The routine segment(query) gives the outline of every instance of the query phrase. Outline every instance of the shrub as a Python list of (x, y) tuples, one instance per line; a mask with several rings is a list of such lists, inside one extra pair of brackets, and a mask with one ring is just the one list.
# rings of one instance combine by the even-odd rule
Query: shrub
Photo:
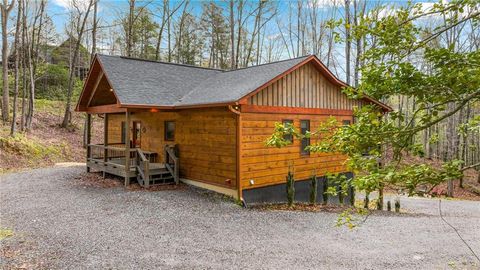
[(294, 186), (295, 182), (293, 173), (289, 170), (286, 179), (286, 186), (287, 198), (288, 206), (293, 206), (294, 202), (295, 191), (295, 187)]
[(317, 189), (318, 183), (316, 175), (314, 175), (311, 177), (310, 190), (310, 202), (312, 205), (316, 204), (317, 196)]

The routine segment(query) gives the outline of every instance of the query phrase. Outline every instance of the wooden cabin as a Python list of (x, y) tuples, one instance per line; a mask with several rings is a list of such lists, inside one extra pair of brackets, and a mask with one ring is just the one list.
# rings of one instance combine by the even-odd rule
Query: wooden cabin
[[(308, 56), (240, 69), (228, 71), (114, 56), (96, 55), (93, 61), (76, 109), (88, 115), (88, 133), (87, 170), (113, 174), (125, 178), (125, 186), (134, 180), (146, 187), (154, 184), (183, 182), (248, 201), (273, 201), (283, 197), (288, 164), (293, 164), (297, 186), (297, 198), (302, 197), (302, 190), (307, 191), (305, 179), (309, 179), (314, 169), (320, 176), (328, 173), (348, 173), (344, 165), (345, 157), (336, 153), (324, 154), (315, 154), (304, 151), (304, 147), (313, 141), (294, 139), (292, 145), (281, 149), (265, 147), (265, 141), (272, 132), (276, 122), (290, 122), (300, 130), (314, 129), (331, 115), (346, 123), (353, 121), (353, 109), (367, 104), (375, 104), (383, 110), (388, 111), (389, 107), (369, 97), (356, 100), (349, 99), (340, 89), (346, 85), (332, 74), (316, 56)], [(104, 142), (100, 144), (90, 144), (91, 114), (98, 114), (104, 118)]]

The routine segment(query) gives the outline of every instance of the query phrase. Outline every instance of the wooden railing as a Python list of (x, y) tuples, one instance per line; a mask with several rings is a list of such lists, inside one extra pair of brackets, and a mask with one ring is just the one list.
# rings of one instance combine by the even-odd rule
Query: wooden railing
[(167, 169), (172, 175), (176, 184), (180, 183), (179, 182), (179, 160), (176, 154), (175, 148), (177, 148), (175, 146), (165, 145), (164, 158), (165, 156), (165, 166)]
[[(121, 146), (123, 144), (111, 144), (106, 146), (102, 144), (88, 144), (89, 150), (89, 154), (88, 158), (90, 159), (101, 160), (105, 162), (110, 162), (115, 159), (126, 159), (126, 148)], [(135, 167), (136, 163), (136, 149), (132, 148), (129, 152), (130, 152), (130, 167)], [(125, 165), (123, 164), (117, 164), (120, 165)]]
[(147, 188), (149, 187), (150, 181), (150, 172), (149, 174), (150, 168), (149, 170), (150, 164), (150, 160), (146, 157), (141, 149), (137, 148), (136, 149), (136, 166), (137, 172), (139, 175), (139, 184)]

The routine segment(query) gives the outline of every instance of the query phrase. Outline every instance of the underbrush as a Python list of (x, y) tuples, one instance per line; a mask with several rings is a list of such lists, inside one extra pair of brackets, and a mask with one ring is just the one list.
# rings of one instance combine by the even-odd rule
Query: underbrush
[[(0, 149), (4, 158), (10, 160), (6, 160), (7, 166), (0, 168), (0, 171), (7, 171), (13, 168), (16, 163), (20, 162), (29, 167), (35, 167), (52, 164), (66, 159), (71, 155), (70, 147), (64, 142), (55, 145), (42, 142), (35, 137), (31, 138), (24, 134), (18, 134), (13, 137), (9, 136), (0, 136)], [(12, 167), (7, 165), (12, 163)]]

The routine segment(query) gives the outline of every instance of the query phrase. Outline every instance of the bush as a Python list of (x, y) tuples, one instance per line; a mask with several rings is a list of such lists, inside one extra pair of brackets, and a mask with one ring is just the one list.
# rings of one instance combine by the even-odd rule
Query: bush
[(288, 206), (293, 206), (294, 202), (295, 191), (295, 187), (294, 186), (295, 182), (293, 173), (289, 170), (286, 180), (286, 186), (287, 198)]
[(316, 204), (317, 196), (317, 189), (318, 183), (316, 175), (314, 175), (311, 177), (310, 192), (310, 202), (312, 205)]

